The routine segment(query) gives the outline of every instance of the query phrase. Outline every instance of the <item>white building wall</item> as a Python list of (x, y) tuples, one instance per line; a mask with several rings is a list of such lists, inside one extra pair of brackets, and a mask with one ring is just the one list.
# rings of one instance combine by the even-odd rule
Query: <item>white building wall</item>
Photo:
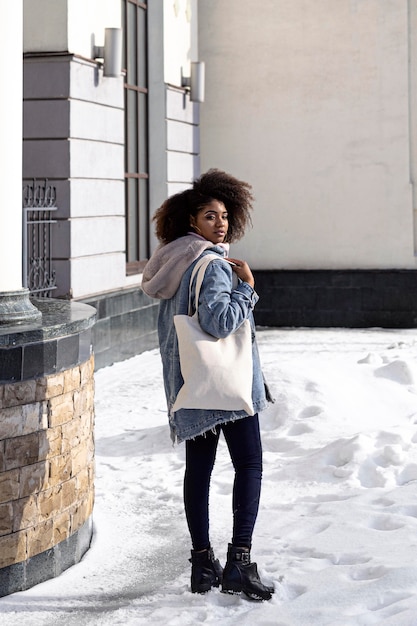
[[(124, 176), (124, 123), (123, 78), (104, 78), (93, 62), (79, 58), (63, 57), (25, 59), (24, 139), (24, 178), (46, 178), (57, 187), (57, 220), (53, 233), (53, 263), (56, 274), (57, 289), (54, 295), (79, 298), (95, 293), (117, 289), (126, 285), (125, 258)], [(59, 80), (50, 84), (46, 91), (41, 85), (53, 74), (59, 75)], [(90, 272), (92, 266), (96, 274)]]
[[(124, 100), (123, 78), (105, 78), (92, 59), (94, 45), (104, 44), (104, 27), (119, 27), (121, 23), (121, 1), (115, 0), (25, 0), (25, 23), (24, 51), (33, 55), (26, 58), (24, 173), (26, 179), (46, 177), (57, 186), (58, 222), (55, 229), (54, 258), (58, 288), (54, 295), (76, 298), (84, 298), (104, 291), (109, 292), (138, 284), (141, 275), (126, 276), (124, 197)], [(162, 1), (159, 7), (149, 5), (149, 152), (150, 212), (151, 216), (167, 195), (190, 185), (199, 172), (198, 105), (192, 103), (181, 86), (181, 74), (189, 75), (191, 60), (197, 59), (197, 0)], [(163, 48), (163, 72), (159, 70), (160, 56), (154, 45), (155, 37)], [(157, 244), (151, 234), (152, 248)]]
[(234, 254), (243, 256), (257, 269), (415, 268), (413, 208), (410, 173), (416, 166), (410, 159), (411, 148), (410, 127), (417, 101), (409, 86), (409, 48), (416, 34), (410, 32), (408, 5), (415, 9), (415, 1), (393, 0), (263, 0), (261, 10), (249, 0), (199, 2), (199, 59), (206, 62), (206, 102), (201, 109), (201, 138), (202, 170), (217, 166), (253, 184), (256, 200), (253, 230), (234, 249)]
[(168, 87), (166, 94), (166, 113), (167, 151), (167, 175), (168, 183), (167, 196), (170, 196), (189, 187), (195, 178), (199, 177), (200, 171), (199, 111), (199, 105), (190, 101), (188, 96), (181, 89)]
[(22, 173), (22, 129), (21, 125), (22, 111), (22, 62), (21, 58), (22, 42), (21, 26), (22, 22), (22, 2), (19, 0), (11, 6), (2, 3), (0, 7), (0, 38), (3, 48), (3, 53), (0, 58), (0, 78), (3, 88), (0, 103), (0, 133), (2, 152), (0, 175), (0, 293), (22, 290), (22, 207), (20, 194)]
[[(164, 0), (164, 78), (167, 85), (166, 92), (166, 142), (167, 150), (166, 154), (167, 182), (167, 196), (181, 191), (190, 186), (195, 178), (200, 175), (199, 105), (190, 101), (189, 95), (181, 86), (182, 76), (190, 77), (190, 62), (198, 60), (198, 50), (197, 41), (198, 27), (197, 0)], [(154, 239), (153, 247), (158, 243)], [(152, 207), (153, 211), (159, 207)]]
[(31, 52), (66, 51), (80, 55), (91, 59), (94, 45), (104, 45), (104, 28), (109, 27), (120, 28), (121, 16), (121, 6), (119, 0), (24, 0), (24, 52)]
[[(25, 1), (25, 51), (36, 55), (26, 60), (25, 69), (24, 137), (24, 175), (25, 179), (46, 177), (57, 186), (58, 221), (54, 228), (53, 248), (54, 266), (58, 288), (54, 295), (79, 298), (104, 291), (109, 291), (125, 287), (128, 282), (125, 269), (124, 164), (124, 97), (123, 78), (105, 78), (92, 58), (94, 45), (104, 45), (104, 27), (121, 27), (121, 5), (119, 0), (69, 0), (58, 2), (43, 0)], [(35, 24), (46, 24), (45, 28), (34, 28)], [(65, 53), (60, 56), (47, 53)]]
[(165, 82), (172, 85), (177, 86), (181, 86), (181, 69), (185, 76), (190, 76), (190, 61), (197, 61), (198, 49), (198, 42), (197, 35), (198, 31), (197, 12), (197, 0), (163, 0), (164, 4), (164, 72)]

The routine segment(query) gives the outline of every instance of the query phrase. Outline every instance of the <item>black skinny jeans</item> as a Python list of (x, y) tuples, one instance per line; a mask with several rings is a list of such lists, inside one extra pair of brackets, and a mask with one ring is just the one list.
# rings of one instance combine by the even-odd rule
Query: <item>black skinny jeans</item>
[(233, 491), (233, 531), (232, 542), (233, 546), (251, 547), (253, 531), (258, 511), (262, 476), (262, 451), (258, 415), (256, 415), (218, 426), (214, 432), (210, 431), (194, 439), (186, 441), (186, 467), (184, 479), (184, 495), (185, 511), (193, 548), (198, 551), (207, 548), (209, 544), (209, 493), (210, 481), (215, 459), (220, 432), (223, 432), (235, 471)]

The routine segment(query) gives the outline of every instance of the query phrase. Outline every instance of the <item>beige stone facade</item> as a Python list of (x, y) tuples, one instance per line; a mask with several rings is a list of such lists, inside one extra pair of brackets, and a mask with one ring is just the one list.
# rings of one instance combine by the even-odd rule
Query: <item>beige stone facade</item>
[(63, 372), (28, 381), (0, 385), (0, 569), (24, 561), (53, 547), (77, 531), (91, 515), (94, 501), (94, 357), (88, 361)]

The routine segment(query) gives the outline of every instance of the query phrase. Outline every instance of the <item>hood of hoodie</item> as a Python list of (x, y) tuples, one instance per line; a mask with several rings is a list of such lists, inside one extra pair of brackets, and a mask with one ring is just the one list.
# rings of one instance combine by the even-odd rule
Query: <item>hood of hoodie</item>
[(185, 272), (194, 261), (198, 259), (205, 250), (210, 250), (217, 253), (221, 256), (225, 256), (227, 252), (227, 248), (224, 244), (220, 245), (216, 245), (197, 235), (190, 234), (179, 238), (167, 244), (164, 244), (158, 247), (144, 268), (142, 280), (142, 289), (148, 296), (159, 299), (169, 299), (176, 293)]

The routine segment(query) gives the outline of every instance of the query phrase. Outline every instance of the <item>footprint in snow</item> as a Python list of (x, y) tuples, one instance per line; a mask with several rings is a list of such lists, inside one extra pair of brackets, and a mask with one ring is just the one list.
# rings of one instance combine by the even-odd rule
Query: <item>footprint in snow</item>
[(382, 531), (394, 531), (404, 527), (405, 524), (401, 521), (389, 515), (379, 515), (371, 519), (368, 524), (369, 527), (375, 530)]
[(352, 580), (359, 581), (375, 580), (381, 578), (389, 572), (385, 566), (375, 566), (373, 567), (369, 567), (356, 569), (350, 572), (350, 577), (351, 575)]
[(313, 405), (305, 407), (299, 414), (297, 418), (302, 419), (315, 417), (319, 415), (323, 412), (323, 409), (318, 406)]
[(299, 423), (293, 425), (288, 432), (289, 437), (290, 436), (296, 436), (306, 434), (314, 431), (313, 430), (308, 424)]

